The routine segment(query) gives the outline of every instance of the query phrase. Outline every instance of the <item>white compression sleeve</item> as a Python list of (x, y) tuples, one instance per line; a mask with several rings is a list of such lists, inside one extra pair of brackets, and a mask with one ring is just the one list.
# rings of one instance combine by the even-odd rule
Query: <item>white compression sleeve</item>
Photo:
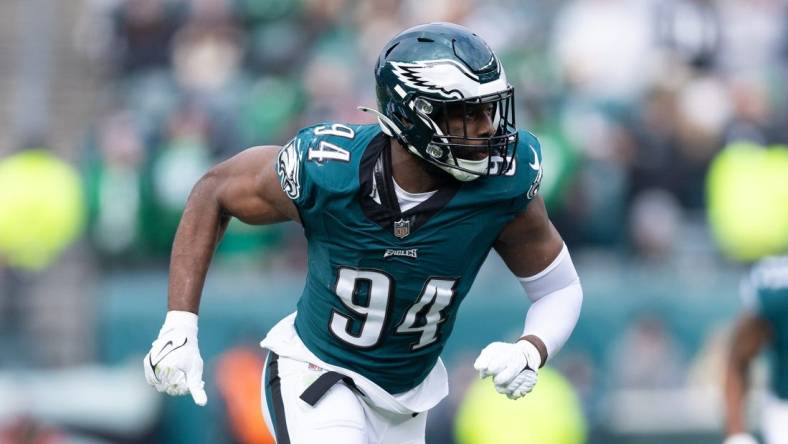
[(552, 357), (564, 345), (574, 328), (578, 320), (583, 299), (583, 294), (579, 279), (565, 244), (560, 253), (546, 269), (534, 276), (518, 278), (529, 297), (533, 302), (526, 315), (523, 336), (534, 335), (543, 341), (547, 349), (548, 357)]

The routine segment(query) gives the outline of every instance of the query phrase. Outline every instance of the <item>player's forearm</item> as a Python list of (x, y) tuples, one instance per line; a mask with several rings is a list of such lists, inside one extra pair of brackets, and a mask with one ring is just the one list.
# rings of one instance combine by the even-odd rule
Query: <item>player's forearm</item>
[(555, 354), (564, 344), (568, 339), (578, 320), (583, 300), (583, 294), (581, 285), (567, 248), (564, 246), (559, 254), (546, 269), (534, 276), (530, 277), (520, 278), (521, 283), (533, 302), (527, 313), (523, 332), (524, 338), (535, 345), (542, 355), (542, 364), (546, 362), (547, 358)]
[[(542, 342), (544, 349), (543, 363), (551, 356), (555, 355), (563, 346), (570, 336), (578, 320), (582, 304), (583, 297), (582, 288), (579, 281), (564, 288), (555, 291), (545, 296), (532, 304), (527, 312), (523, 334), (526, 341), (531, 337), (538, 338)], [(531, 340), (541, 352), (543, 351), (535, 341)]]
[(744, 406), (747, 387), (746, 384), (747, 364), (739, 361), (733, 361), (729, 363), (726, 373), (724, 392), (726, 415), (726, 435), (729, 436), (746, 432), (746, 423), (744, 415)]
[(180, 221), (173, 244), (170, 261), (168, 299), (168, 309), (198, 313), (201, 295), (206, 275), (215, 249), (229, 221), (229, 216), (223, 213), (216, 196), (216, 185), (211, 176), (206, 176), (195, 185), (190, 195)]
[(726, 432), (730, 435), (744, 433), (746, 429), (745, 404), (748, 386), (747, 378), (750, 366), (763, 346), (771, 336), (769, 324), (759, 317), (746, 312), (738, 321), (731, 338), (731, 347), (726, 370), (724, 391), (726, 414)]

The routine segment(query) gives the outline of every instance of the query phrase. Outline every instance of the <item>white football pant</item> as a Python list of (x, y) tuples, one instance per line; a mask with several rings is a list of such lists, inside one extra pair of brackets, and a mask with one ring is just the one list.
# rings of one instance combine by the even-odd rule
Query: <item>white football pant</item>
[(278, 444), (303, 444), (326, 443), (357, 444), (425, 444), (426, 412), (414, 416), (410, 414), (395, 414), (370, 406), (356, 389), (341, 381), (330, 387), (313, 407), (300, 397), (308, 387), (327, 371), (313, 364), (279, 356), (270, 351), (262, 374), (262, 407), (266, 423)]
[(766, 394), (764, 398), (762, 416), (762, 433), (766, 444), (788, 444), (788, 401), (780, 399), (771, 394)]

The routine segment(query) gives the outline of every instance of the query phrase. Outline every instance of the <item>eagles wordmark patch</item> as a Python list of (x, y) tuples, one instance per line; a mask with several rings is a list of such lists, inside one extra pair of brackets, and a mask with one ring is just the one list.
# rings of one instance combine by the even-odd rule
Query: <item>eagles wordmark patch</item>
[(418, 249), (415, 248), (411, 249), (386, 249), (383, 258), (393, 257), (391, 256), (400, 257), (405, 257), (414, 258), (414, 259), (418, 257), (417, 251)]

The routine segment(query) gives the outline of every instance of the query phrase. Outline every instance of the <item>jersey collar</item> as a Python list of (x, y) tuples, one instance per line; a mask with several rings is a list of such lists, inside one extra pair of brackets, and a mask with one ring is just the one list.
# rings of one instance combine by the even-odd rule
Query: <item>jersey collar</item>
[[(450, 181), (440, 187), (434, 195), (420, 204), (404, 212), (400, 210), (393, 184), (391, 165), (390, 140), (391, 139), (381, 132), (371, 140), (362, 157), (359, 170), (360, 195), (359, 197), (362, 209), (366, 216), (387, 231), (393, 234), (396, 222), (401, 226), (404, 223), (408, 224), (410, 234), (425, 224), (437, 213), (446, 206), (459, 190), (462, 184), (456, 181)], [(396, 236), (403, 238), (407, 236)]]

